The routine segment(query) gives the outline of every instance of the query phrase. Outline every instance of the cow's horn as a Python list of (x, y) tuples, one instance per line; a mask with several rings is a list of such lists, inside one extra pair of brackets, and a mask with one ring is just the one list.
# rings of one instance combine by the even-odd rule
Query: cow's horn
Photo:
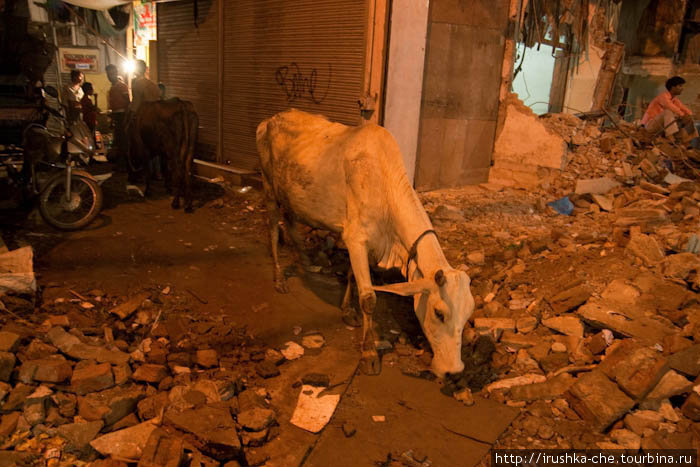
[(441, 287), (446, 284), (446, 279), (443, 270), (439, 269), (435, 274), (434, 279), (437, 285)]

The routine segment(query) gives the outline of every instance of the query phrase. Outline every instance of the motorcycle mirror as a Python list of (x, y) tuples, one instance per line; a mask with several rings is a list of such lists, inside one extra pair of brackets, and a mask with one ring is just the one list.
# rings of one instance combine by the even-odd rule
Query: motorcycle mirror
[(44, 87), (44, 91), (50, 96), (54, 98), (58, 98), (58, 91), (53, 86), (49, 85), (48, 85)]

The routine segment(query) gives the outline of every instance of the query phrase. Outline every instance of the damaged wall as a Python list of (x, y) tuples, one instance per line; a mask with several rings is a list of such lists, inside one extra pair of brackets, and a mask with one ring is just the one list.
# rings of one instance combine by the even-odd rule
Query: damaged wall
[(598, 75), (606, 48), (607, 41), (615, 39), (617, 27), (620, 15), (620, 8), (611, 6), (608, 10), (589, 5), (588, 47), (587, 51), (579, 57), (578, 66), (572, 70), (567, 86), (564, 103), (564, 111), (571, 113), (585, 112), (590, 110)]
[(494, 145), (493, 165), (490, 172), (489, 181), (505, 185), (513, 185), (536, 186), (540, 180), (538, 173), (540, 168), (563, 169), (566, 163), (567, 145), (563, 138), (547, 129), (543, 123), (531, 109), (523, 104), (516, 94), (510, 93), (505, 101), (505, 117), (503, 126)]

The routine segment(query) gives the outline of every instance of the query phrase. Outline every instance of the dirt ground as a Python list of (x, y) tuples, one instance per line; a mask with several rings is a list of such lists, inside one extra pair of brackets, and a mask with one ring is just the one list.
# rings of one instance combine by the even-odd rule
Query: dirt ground
[[(411, 300), (380, 296), (377, 315), (380, 339), (387, 341), (381, 377), (366, 377), (357, 372), (361, 331), (344, 325), (339, 311), (348, 263), (345, 253), (335, 245), (333, 237), (319, 231), (306, 231), (307, 247), (317, 267), (312, 272), (293, 267), (295, 257), (287, 246), (282, 248), (282, 262), (289, 266), (290, 294), (282, 295), (274, 292), (261, 191), (198, 184), (194, 214), (171, 210), (168, 198), (159, 186), (154, 199), (144, 200), (125, 192), (123, 175), (105, 182), (105, 206), (101, 216), (87, 229), (73, 233), (56, 233), (34, 214), (24, 217), (6, 211), (2, 237), (11, 249), (31, 244), (35, 251), (35, 266), (43, 296), (36, 312), (2, 317), (5, 331), (39, 324), (49, 315), (67, 315), (72, 326), (88, 329), (114, 328), (119, 335), (129, 335), (130, 352), (153, 333), (154, 323), (167, 327), (169, 352), (211, 348), (219, 353), (219, 368), (193, 370), (188, 380), (206, 377), (244, 381), (245, 387), (263, 392), (276, 414), (277, 426), (261, 447), (246, 446), (244, 465), (293, 466), (427, 465), (446, 466), (489, 464), (490, 447), (594, 447), (610, 438), (604, 433), (594, 433), (573, 411), (554, 413), (547, 401), (513, 402), (481, 389), (487, 383), (517, 373), (521, 353), (500, 348), (480, 361), (473, 339), (466, 338), (464, 355), (470, 377), (461, 384), (472, 389), (476, 403), (470, 407), (448, 396), (455, 389), (425, 378), (430, 349), (412, 312)], [(574, 282), (583, 280), (596, 296), (614, 279), (633, 279), (644, 269), (613, 241), (611, 221), (604, 212), (562, 217), (546, 209), (542, 194), (485, 185), (421, 194), (450, 263), (469, 272), (477, 305), (475, 316), (523, 317)], [(329, 376), (331, 392), (342, 396), (331, 423), (319, 434), (312, 434), (289, 423), (299, 396), (299, 381), (310, 372)], [(260, 354), (317, 333), (326, 341), (321, 349), (308, 349), (302, 358), (279, 365), (279, 376), (265, 377), (259, 370)], [(108, 313), (110, 306), (146, 292), (153, 305), (142, 320), (120, 322)], [(85, 309), (78, 297), (101, 297), (95, 308)], [(541, 426), (552, 425), (551, 435)], [(374, 280), (392, 280), (378, 274)]]

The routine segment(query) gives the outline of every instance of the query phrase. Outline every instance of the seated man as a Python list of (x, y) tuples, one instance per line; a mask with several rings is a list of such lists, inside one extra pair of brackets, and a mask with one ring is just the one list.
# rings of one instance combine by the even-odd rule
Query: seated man
[(667, 91), (663, 92), (653, 99), (649, 105), (642, 119), (642, 125), (654, 134), (664, 130), (666, 137), (671, 138), (675, 137), (680, 143), (687, 144), (699, 134), (695, 128), (691, 110), (680, 102), (678, 96), (682, 93), (685, 80), (679, 76), (674, 76), (666, 81), (665, 87)]

